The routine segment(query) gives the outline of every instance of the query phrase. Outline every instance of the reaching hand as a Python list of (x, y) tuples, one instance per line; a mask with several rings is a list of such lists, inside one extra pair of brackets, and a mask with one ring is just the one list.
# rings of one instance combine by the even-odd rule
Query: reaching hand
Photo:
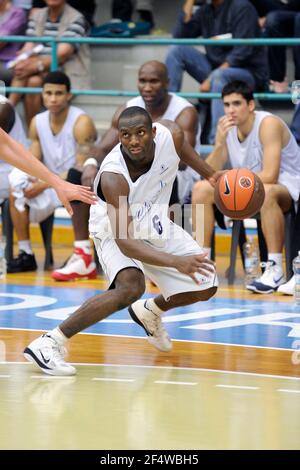
[(215, 273), (215, 263), (207, 258), (207, 253), (202, 254), (189, 256), (184, 256), (178, 257), (178, 261), (176, 263), (175, 267), (178, 271), (191, 277), (193, 281), (197, 284), (201, 284), (197, 278), (195, 274), (199, 273), (205, 276), (211, 273)]
[(79, 200), (87, 204), (95, 204), (96, 200), (96, 195), (92, 192), (90, 188), (78, 185), (75, 185), (60, 179), (55, 186), (53, 186), (59, 198), (67, 210), (72, 217), (73, 212), (70, 201), (75, 200)]
[(212, 187), (215, 188), (217, 181), (227, 170), (218, 170), (220, 171), (216, 171), (208, 180)]

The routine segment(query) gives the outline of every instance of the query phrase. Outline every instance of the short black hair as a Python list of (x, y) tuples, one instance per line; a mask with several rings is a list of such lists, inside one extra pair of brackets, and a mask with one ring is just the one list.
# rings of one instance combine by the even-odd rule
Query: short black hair
[(43, 80), (43, 86), (46, 84), (54, 84), (65, 85), (68, 93), (69, 92), (70, 92), (71, 87), (71, 83), (69, 78), (64, 72), (58, 71), (54, 71), (48, 73)]
[(253, 91), (253, 90), (246, 82), (238, 80), (236, 80), (228, 83), (223, 87), (222, 94), (222, 98), (223, 98), (228, 95), (235, 93), (239, 94), (248, 102), (252, 100), (254, 100)]
[(145, 109), (138, 106), (133, 106), (125, 109), (121, 114), (118, 121), (118, 129), (120, 126), (120, 122), (126, 120), (130, 119), (137, 116), (144, 117), (146, 121), (148, 128), (152, 129), (152, 119), (150, 115)]

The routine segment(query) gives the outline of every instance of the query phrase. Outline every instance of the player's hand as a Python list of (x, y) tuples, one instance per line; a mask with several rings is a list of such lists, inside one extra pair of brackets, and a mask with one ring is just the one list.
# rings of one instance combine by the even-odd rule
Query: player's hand
[(178, 260), (176, 261), (175, 268), (180, 272), (187, 275), (197, 284), (201, 284), (197, 278), (195, 274), (199, 273), (205, 276), (215, 272), (215, 263), (211, 260), (207, 258), (207, 253), (197, 255), (187, 256), (178, 257)]
[(220, 171), (216, 171), (208, 180), (212, 187), (215, 188), (217, 181), (227, 170), (218, 170)]
[(235, 125), (234, 120), (231, 118), (226, 116), (222, 116), (219, 120), (218, 122), (216, 140), (216, 145), (217, 143), (221, 144), (225, 144), (228, 133)]
[(83, 167), (83, 169), (81, 179), (81, 181), (82, 185), (91, 187), (92, 188), (94, 181), (98, 171), (98, 168), (94, 165), (87, 165)]
[(87, 204), (95, 204), (97, 199), (95, 194), (91, 190), (89, 187), (79, 186), (81, 185), (75, 185), (71, 183), (61, 180), (59, 180), (55, 186), (53, 186), (59, 198), (71, 216), (73, 215), (73, 211), (71, 206), (70, 201), (75, 200), (79, 200)]
[(32, 182), (30, 186), (24, 190), (24, 195), (27, 199), (31, 199), (37, 196), (49, 187), (45, 182), (41, 181), (34, 181), (36, 182)]

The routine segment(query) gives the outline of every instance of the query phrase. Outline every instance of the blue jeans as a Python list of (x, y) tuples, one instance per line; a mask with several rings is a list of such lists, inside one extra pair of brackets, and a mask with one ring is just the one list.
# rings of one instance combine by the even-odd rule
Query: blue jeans
[[(166, 65), (168, 70), (169, 80), (169, 91), (178, 92), (181, 88), (184, 70), (200, 83), (204, 81), (212, 71), (212, 66), (205, 54), (190, 46), (170, 46), (166, 59)], [(215, 69), (211, 75), (211, 92), (221, 92), (224, 86), (231, 81), (236, 80), (242, 80), (248, 83), (249, 87), (255, 88), (255, 80), (251, 72), (245, 69), (230, 67), (226, 69)], [(213, 99), (211, 105), (211, 109), (212, 121), (209, 139), (209, 143), (213, 144), (215, 139), (216, 128), (219, 118), (224, 114), (223, 103), (221, 99)]]

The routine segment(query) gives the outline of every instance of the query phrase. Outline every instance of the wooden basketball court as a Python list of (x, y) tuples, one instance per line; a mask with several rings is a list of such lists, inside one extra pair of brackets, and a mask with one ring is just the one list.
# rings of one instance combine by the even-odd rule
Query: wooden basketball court
[[(106, 288), (104, 280), (60, 283), (51, 280), (49, 273), (42, 272), (8, 276), (7, 283), (0, 284), (0, 449), (300, 449), (300, 309), (294, 306), (292, 298), (277, 294), (261, 296), (246, 293), (242, 284), (242, 272), (240, 266), (236, 286), (228, 288), (225, 279), (221, 278), (221, 286), (215, 299), (208, 302), (168, 312), (163, 321), (173, 340), (173, 350), (169, 353), (161, 353), (149, 345), (141, 329), (130, 320), (125, 310), (70, 340), (67, 359), (77, 365), (78, 375), (65, 378), (46, 376), (25, 361), (22, 352), (26, 345), (43, 331), (53, 328), (87, 298)], [(222, 276), (227, 264), (226, 258), (218, 260), (218, 270)], [(146, 295), (155, 296), (156, 289), (149, 286)]]

